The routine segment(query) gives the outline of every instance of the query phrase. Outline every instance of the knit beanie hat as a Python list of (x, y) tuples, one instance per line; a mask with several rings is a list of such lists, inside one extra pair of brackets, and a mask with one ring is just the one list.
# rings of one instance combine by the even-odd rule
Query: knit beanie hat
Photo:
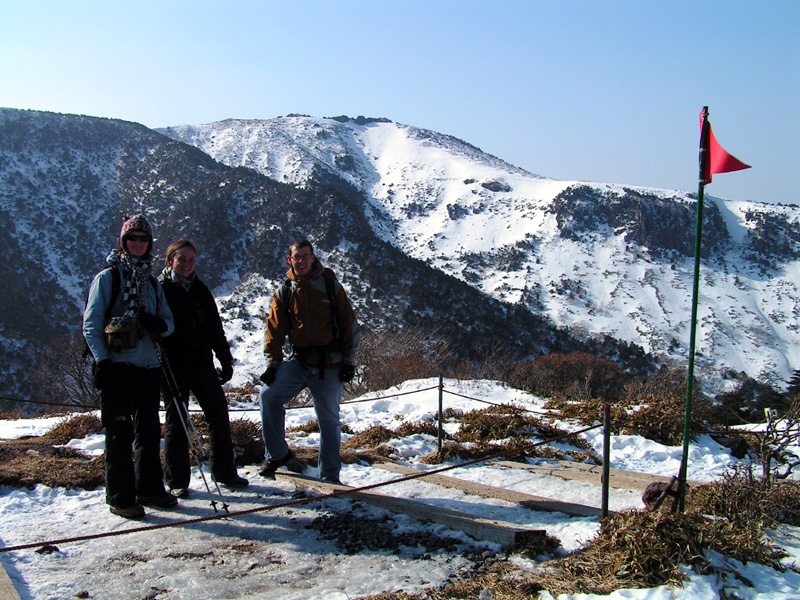
[(153, 240), (152, 229), (144, 214), (138, 214), (126, 219), (122, 227), (120, 234), (120, 248), (125, 251), (124, 239), (127, 234), (134, 232), (140, 232), (147, 235), (150, 239), (148, 246), (147, 254), (151, 253)]

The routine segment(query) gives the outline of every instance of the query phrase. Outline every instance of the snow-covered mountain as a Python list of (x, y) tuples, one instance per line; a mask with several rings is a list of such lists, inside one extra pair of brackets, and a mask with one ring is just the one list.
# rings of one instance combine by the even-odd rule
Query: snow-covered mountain
[(263, 368), (263, 327), (272, 292), (285, 277), (287, 245), (298, 236), (309, 237), (322, 261), (333, 268), (350, 294), (365, 329), (394, 329), (407, 325), (446, 336), (463, 359), (479, 360), (494, 348), (505, 346), (521, 358), (545, 352), (577, 350), (624, 358), (628, 367), (651, 369), (653, 364), (642, 351), (607, 338), (593, 339), (576, 336), (521, 306), (504, 304), (464, 282), (411, 257), (376, 236), (367, 219), (366, 199), (354, 188), (337, 179), (337, 188), (314, 178), (301, 187), (278, 182), (250, 168), (225, 166), (193, 146), (178, 142), (133, 122), (0, 108), (0, 238), (12, 259), (0, 262), (4, 285), (0, 287), (0, 358), (4, 365), (0, 386), (0, 395), (29, 397), (49, 394), (43, 387), (61, 376), (53, 371), (32, 382), (41, 366), (60, 368), (64, 351), (44, 357), (41, 352), (77, 330), (91, 277), (105, 264), (106, 254), (116, 247), (123, 215), (144, 211), (154, 226), (156, 254), (178, 237), (192, 237), (200, 246), (199, 274), (216, 294), (236, 359), (234, 384), (256, 381)]
[[(697, 197), (684, 192), (599, 183), (553, 180), (530, 174), (453, 137), (381, 119), (318, 118), (296, 115), (268, 120), (229, 120), (205, 125), (172, 127), (161, 131), (168, 136), (192, 144), (226, 165), (250, 167), (276, 180), (303, 185), (316, 178), (351, 187), (366, 197), (369, 221), (376, 234), (406, 254), (458, 278), (496, 299), (521, 305), (573, 331), (609, 336), (640, 346), (666, 363), (685, 363), (689, 350)], [(701, 374), (715, 378), (731, 369), (781, 387), (793, 369), (800, 367), (798, 320), (800, 313), (800, 208), (796, 205), (773, 205), (718, 199), (706, 195), (697, 342), (697, 363)]]
[[(0, 261), (0, 359), (4, 362), (0, 394), (36, 394), (24, 381), (40, 350), (58, 336), (77, 331), (89, 282), (116, 244), (123, 214), (145, 211), (155, 228), (157, 252), (179, 237), (191, 237), (200, 244), (199, 273), (216, 294), (237, 361), (235, 384), (254, 380), (263, 368), (261, 350), (265, 312), (273, 289), (285, 277), (287, 244), (300, 234), (311, 239), (322, 261), (334, 268), (353, 299), (361, 322), (372, 329), (414, 326), (450, 337), (463, 357), (478, 360), (503, 344), (521, 358), (552, 352), (585, 351), (617, 360), (634, 372), (685, 362), (689, 340), (696, 201), (686, 193), (607, 184), (552, 180), (530, 174), (453, 137), (379, 119), (289, 117), (260, 121), (231, 121), (153, 131), (133, 122), (0, 108), (0, 240), (10, 260)], [(800, 209), (795, 205), (766, 205), (706, 198), (698, 343), (698, 375), (718, 390), (739, 371), (780, 388), (799, 363), (798, 346)]]

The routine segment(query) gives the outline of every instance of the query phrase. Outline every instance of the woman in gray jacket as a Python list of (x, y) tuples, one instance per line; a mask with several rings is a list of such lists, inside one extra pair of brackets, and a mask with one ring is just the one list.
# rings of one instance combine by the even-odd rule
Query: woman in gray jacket
[(170, 508), (177, 505), (177, 499), (164, 489), (160, 457), (160, 441), (161, 429), (159, 418), (160, 384), (160, 364), (153, 340), (159, 336), (172, 334), (173, 317), (162, 290), (151, 274), (152, 258), (152, 229), (143, 214), (125, 220), (120, 235), (119, 248), (111, 252), (107, 259), (108, 266), (98, 273), (91, 284), (83, 322), (83, 334), (96, 362), (93, 378), (94, 385), (100, 392), (101, 418), (105, 431), (105, 470), (106, 500), (112, 513), (126, 518), (139, 519), (145, 516), (143, 505)]

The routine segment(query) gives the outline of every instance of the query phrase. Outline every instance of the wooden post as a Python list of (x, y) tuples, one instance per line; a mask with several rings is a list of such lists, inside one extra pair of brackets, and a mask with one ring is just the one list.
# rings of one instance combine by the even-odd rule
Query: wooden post
[(439, 378), (439, 392), (438, 427), (438, 436), (437, 434), (438, 442), (438, 452), (441, 459), (441, 455), (443, 443), (443, 377), (440, 373)]
[(603, 460), (602, 483), (602, 491), (601, 518), (607, 517), (609, 513), (609, 498), (610, 476), (610, 443), (611, 425), (610, 406), (607, 402), (603, 407), (604, 424), (603, 431)]

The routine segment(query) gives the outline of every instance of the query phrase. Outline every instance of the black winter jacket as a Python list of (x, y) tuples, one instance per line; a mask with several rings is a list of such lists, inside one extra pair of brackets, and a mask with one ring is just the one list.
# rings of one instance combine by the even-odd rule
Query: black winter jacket
[(185, 364), (190, 363), (202, 364), (209, 359), (212, 351), (221, 364), (232, 364), (233, 360), (228, 342), (226, 338), (216, 303), (209, 289), (197, 276), (194, 277), (188, 290), (180, 283), (173, 279), (172, 270), (168, 266), (157, 278), (163, 287), (166, 299), (174, 317), (175, 329), (171, 336), (163, 338), (163, 347), (171, 363)]

